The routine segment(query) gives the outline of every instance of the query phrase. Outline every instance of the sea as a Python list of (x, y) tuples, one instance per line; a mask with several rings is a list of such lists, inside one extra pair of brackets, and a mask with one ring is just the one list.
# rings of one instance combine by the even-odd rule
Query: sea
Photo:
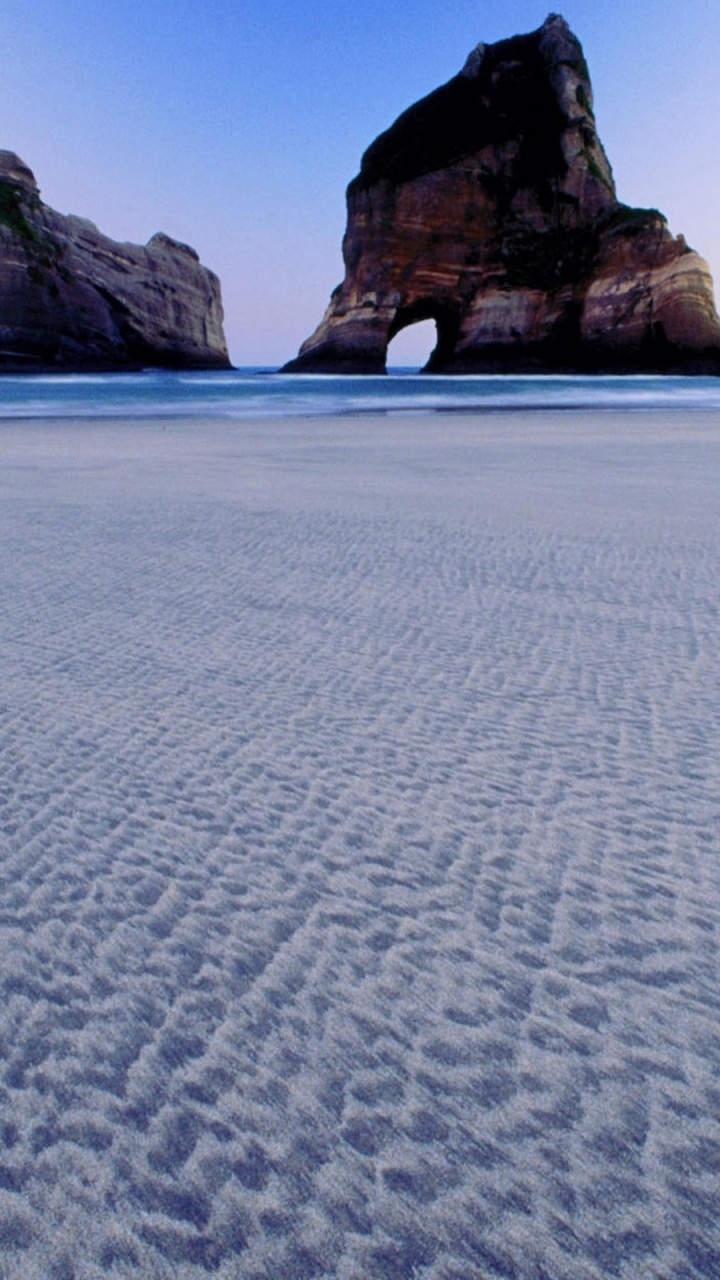
[(244, 419), (248, 418), (375, 414), (547, 410), (686, 410), (720, 408), (720, 378), (649, 376), (432, 376), (397, 368), (385, 376), (296, 376), (279, 374), (271, 368), (247, 367), (229, 371), (173, 372), (152, 370), (126, 374), (8, 376), (0, 379), (0, 418), (91, 418), (202, 417)]

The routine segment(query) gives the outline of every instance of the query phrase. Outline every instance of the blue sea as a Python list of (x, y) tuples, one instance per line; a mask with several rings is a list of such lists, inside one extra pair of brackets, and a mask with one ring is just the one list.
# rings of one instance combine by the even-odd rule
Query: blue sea
[(187, 372), (145, 371), (133, 374), (8, 376), (0, 379), (0, 418), (167, 417), (257, 418), (380, 413), (476, 412), (486, 410), (684, 410), (720, 408), (720, 377), (491, 376), (437, 377), (397, 369), (385, 377), (301, 376), (280, 375), (269, 369), (254, 367), (217, 372)]

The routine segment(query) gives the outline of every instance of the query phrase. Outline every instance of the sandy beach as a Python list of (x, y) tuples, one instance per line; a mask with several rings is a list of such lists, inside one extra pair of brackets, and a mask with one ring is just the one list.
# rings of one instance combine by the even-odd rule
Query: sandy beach
[(1, 1280), (200, 1280), (607, 1280), (716, 1280), (720, 1273), (720, 691), (720, 413), (552, 413), (260, 419), (0, 423), (0, 785), (2, 789), (0, 1271)]

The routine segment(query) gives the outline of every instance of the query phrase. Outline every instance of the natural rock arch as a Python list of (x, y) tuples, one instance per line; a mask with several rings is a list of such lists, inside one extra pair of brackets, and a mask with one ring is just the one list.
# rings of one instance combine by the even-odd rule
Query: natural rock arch
[(285, 369), (294, 372), (384, 373), (389, 340), (405, 325), (426, 315), (436, 319), (440, 339), (426, 369), (435, 372), (590, 370), (720, 372), (720, 331), (708, 266), (680, 237), (673, 237), (659, 211), (631, 209), (618, 201), (610, 165), (597, 134), (589, 75), (580, 44), (561, 17), (552, 14), (537, 31), (474, 50), (460, 74), (409, 109), (370, 146), (347, 193), (348, 220), (343, 245), (345, 277), (332, 296), (322, 323)]

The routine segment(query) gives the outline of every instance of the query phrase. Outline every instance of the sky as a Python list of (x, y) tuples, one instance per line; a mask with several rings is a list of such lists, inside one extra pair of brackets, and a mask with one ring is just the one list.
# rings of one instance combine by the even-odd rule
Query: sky
[[(4, 55), (0, 94), (0, 147), (17, 152), (35, 172), (44, 200), (60, 212), (86, 215), (113, 238), (144, 243), (159, 229), (191, 245), (221, 278), (230, 355), (237, 365), (276, 365), (290, 358), (320, 320), (332, 289), (342, 277), (341, 241), (345, 223), (345, 188), (358, 169), (362, 152), (406, 107), (457, 73), (473, 46), (539, 27), (549, 10), (548, 0), (447, 0), (441, 7), (426, 0), (396, 0), (317, 4), (304, 0), (118, 0), (2, 0), (0, 27)], [(619, 197), (631, 205), (658, 207), (709, 263), (720, 284), (720, 4), (713, 0), (604, 0), (564, 0), (560, 10), (583, 44), (592, 77), (599, 133), (614, 169)], [(424, 360), (431, 344), (418, 327), (401, 335), (408, 360)]]

